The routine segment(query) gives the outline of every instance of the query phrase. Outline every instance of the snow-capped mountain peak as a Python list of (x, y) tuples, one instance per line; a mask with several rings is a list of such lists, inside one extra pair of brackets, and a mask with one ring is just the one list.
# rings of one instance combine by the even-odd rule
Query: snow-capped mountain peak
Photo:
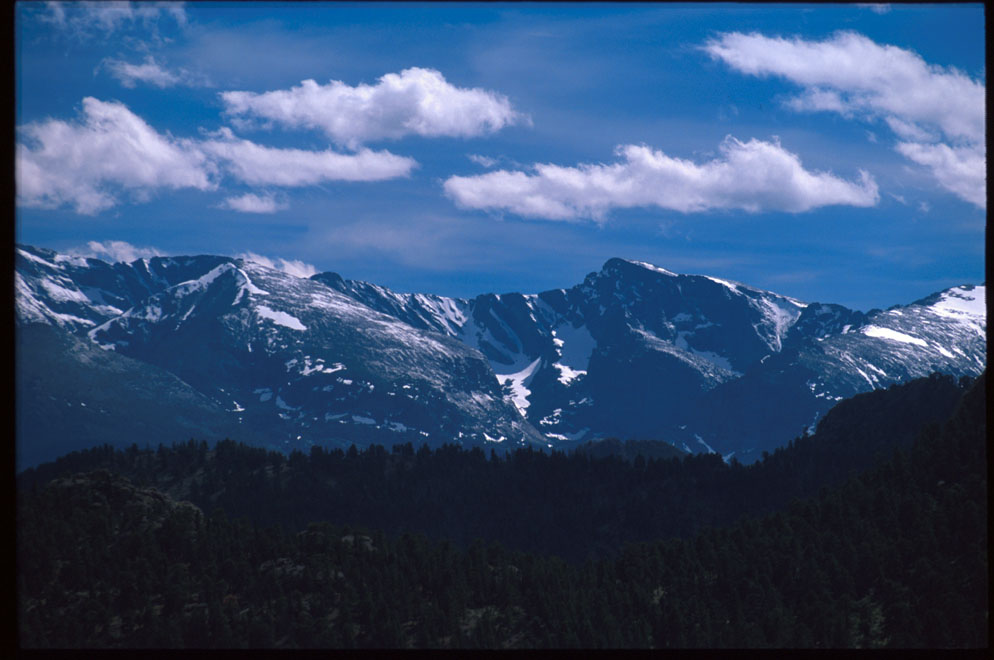
[(603, 437), (662, 439), (726, 453), (734, 451), (740, 460), (789, 440), (799, 429), (811, 426), (838, 399), (937, 371), (976, 376), (986, 365), (985, 286), (955, 286), (910, 304), (866, 313), (827, 303), (808, 303), (723, 278), (677, 273), (643, 262), (614, 258), (575, 286), (532, 294), (488, 293), (468, 299), (396, 291), (324, 272), (305, 279), (251, 260), (219, 256), (161, 257), (114, 264), (18, 245), (15, 281), (18, 324), (45, 323), (172, 373), (241, 420), (299, 447), (321, 442), (405, 441), (557, 444)]

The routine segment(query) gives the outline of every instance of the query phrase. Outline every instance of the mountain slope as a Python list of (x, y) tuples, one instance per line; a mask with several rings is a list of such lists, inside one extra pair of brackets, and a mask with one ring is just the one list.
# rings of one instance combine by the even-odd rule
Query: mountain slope
[(975, 376), (986, 366), (986, 328), (985, 287), (967, 285), (943, 291), (909, 305), (864, 313), (833, 304), (803, 302), (737, 283), (706, 276), (679, 275), (647, 263), (612, 259), (578, 286), (536, 294), (485, 294), (469, 300), (396, 293), (382, 287), (343, 279), (335, 273), (315, 274), (314, 278), (372, 307), (414, 325), (443, 331), (482, 351), (496, 374), (512, 391), (516, 405), (537, 428), (558, 443), (607, 437), (661, 438), (690, 451), (716, 451), (750, 461), (813, 426), (835, 401), (935, 372)]
[(198, 278), (165, 289), (122, 314), (89, 331), (89, 337), (99, 345), (168, 369), (234, 411), (253, 428), (264, 429), (284, 447), (307, 447), (314, 443), (427, 442), (434, 444), (457, 437), (470, 444), (492, 441), (541, 442), (542, 438), (506, 402), (484, 359), (461, 343), (438, 333), (419, 330), (375, 311), (318, 283), (238, 259), (220, 264)]
[(19, 469), (52, 459), (67, 452), (108, 443), (116, 447), (170, 444), (184, 438), (194, 437), (214, 441), (229, 437), (237, 437), (253, 444), (264, 444), (264, 440), (250, 427), (240, 424), (234, 416), (172, 374), (155, 366), (98, 348), (90, 342), (74, 336), (57, 326), (30, 324), (18, 328), (15, 336), (17, 351), (15, 382), (16, 461)]
[(716, 452), (748, 462), (811, 428), (837, 400), (935, 372), (974, 377), (986, 366), (985, 287), (964, 284), (907, 305), (864, 313), (833, 304), (805, 302), (714, 277), (678, 274), (641, 262), (611, 259), (576, 286), (533, 294), (483, 294), (467, 300), (392, 290), (325, 272), (304, 280), (248, 261), (217, 256), (161, 257), (113, 265), (26, 246), (16, 247), (17, 324), (48, 322), (114, 351), (167, 370), (284, 449), (324, 445), (462, 442), (506, 447), (520, 443), (565, 447), (610, 437), (632, 440), (660, 439), (691, 452)]

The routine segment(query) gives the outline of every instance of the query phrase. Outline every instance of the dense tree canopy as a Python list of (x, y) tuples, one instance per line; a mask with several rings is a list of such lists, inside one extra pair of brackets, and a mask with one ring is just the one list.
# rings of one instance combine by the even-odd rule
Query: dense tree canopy
[[(213, 449), (196, 442), (155, 450), (98, 450), (65, 458), (61, 469), (21, 475), (18, 507), (18, 619), (22, 645), (29, 647), (915, 647), (982, 647), (988, 644), (987, 493), (985, 378), (978, 379), (947, 423), (926, 425), (912, 443), (896, 443), (875, 466), (790, 504), (762, 490), (760, 476), (776, 479), (769, 488), (798, 492), (797, 477), (828, 451), (808, 437), (748, 468), (706, 456), (638, 462), (518, 451), (503, 459), (455, 447), (296, 454), (286, 457), (223, 442)], [(332, 496), (357, 521), (384, 516), (385, 524), (316, 522), (303, 526), (267, 500), (292, 501), (308, 514), (330, 510), (322, 499)], [(664, 499), (679, 487), (736, 498), (757, 490), (756, 504), (725, 503), (726, 512), (702, 522), (690, 498)], [(537, 551), (571, 542), (584, 529), (602, 530), (599, 543), (618, 542), (612, 554), (590, 544), (569, 562), (551, 554), (521, 551), (521, 539), (532, 534)], [(429, 539), (378, 507), (392, 497), (402, 513), (426, 505), (441, 522)], [(638, 521), (668, 518), (688, 521), (668, 540), (626, 538)], [(483, 494), (495, 512), (504, 504), (507, 512), (450, 540), (446, 530), (463, 522)], [(888, 429), (852, 411), (851, 423), (880, 435)], [(562, 490), (573, 479), (589, 492), (588, 499), (567, 499)], [(198, 508), (162, 495), (156, 479), (197, 504)], [(454, 492), (470, 494), (441, 506), (431, 500)], [(501, 543), (471, 537), (506, 529)], [(840, 421), (837, 431), (857, 441), (862, 435)], [(691, 507), (666, 517), (665, 505)], [(890, 392), (914, 400), (915, 388)], [(847, 475), (849, 468), (835, 466), (827, 471)], [(281, 526), (266, 517), (284, 515)]]

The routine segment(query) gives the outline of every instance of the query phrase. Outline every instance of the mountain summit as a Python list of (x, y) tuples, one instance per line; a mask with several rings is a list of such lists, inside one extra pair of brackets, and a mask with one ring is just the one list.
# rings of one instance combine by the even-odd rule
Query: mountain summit
[[(964, 285), (939, 292), (910, 304), (864, 314), (838, 305), (806, 302), (719, 278), (674, 273), (650, 264), (615, 258), (571, 288), (532, 294), (484, 294), (468, 299), (396, 291), (324, 272), (305, 279), (246, 260), (217, 256), (159, 257), (114, 264), (18, 245), (15, 278), (18, 333), (29, 337), (40, 325), (138, 365), (168, 373), (215, 408), (213, 413), (276, 448), (403, 442), (504, 447), (522, 444), (563, 447), (600, 438), (662, 439), (692, 451), (715, 451), (747, 461), (811, 428), (837, 400), (938, 371), (958, 375), (979, 375), (986, 363), (985, 286)], [(34, 435), (32, 420), (54, 407), (84, 404), (89, 392), (63, 393), (53, 401), (45, 394), (31, 342), (20, 342), (18, 352), (18, 441), (22, 446), (59, 444)], [(111, 418), (104, 437), (129, 444), (142, 438), (115, 438)], [(80, 369), (78, 351), (63, 356)]]

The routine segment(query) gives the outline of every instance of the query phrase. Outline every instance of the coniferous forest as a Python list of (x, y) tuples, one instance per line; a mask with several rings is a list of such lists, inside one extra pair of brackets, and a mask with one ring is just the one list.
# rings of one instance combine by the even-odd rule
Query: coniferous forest
[(282, 454), (226, 441), (212, 447), (195, 440), (167, 447), (98, 448), (75, 453), (17, 476), (17, 619), (22, 647), (142, 648), (146, 647), (547, 648), (813, 647), (976, 648), (988, 646), (986, 375), (972, 383), (936, 376), (855, 397), (836, 406), (810, 434), (748, 466), (713, 455), (662, 456), (516, 451), (503, 455), (449, 445), (434, 449), (408, 445)]

